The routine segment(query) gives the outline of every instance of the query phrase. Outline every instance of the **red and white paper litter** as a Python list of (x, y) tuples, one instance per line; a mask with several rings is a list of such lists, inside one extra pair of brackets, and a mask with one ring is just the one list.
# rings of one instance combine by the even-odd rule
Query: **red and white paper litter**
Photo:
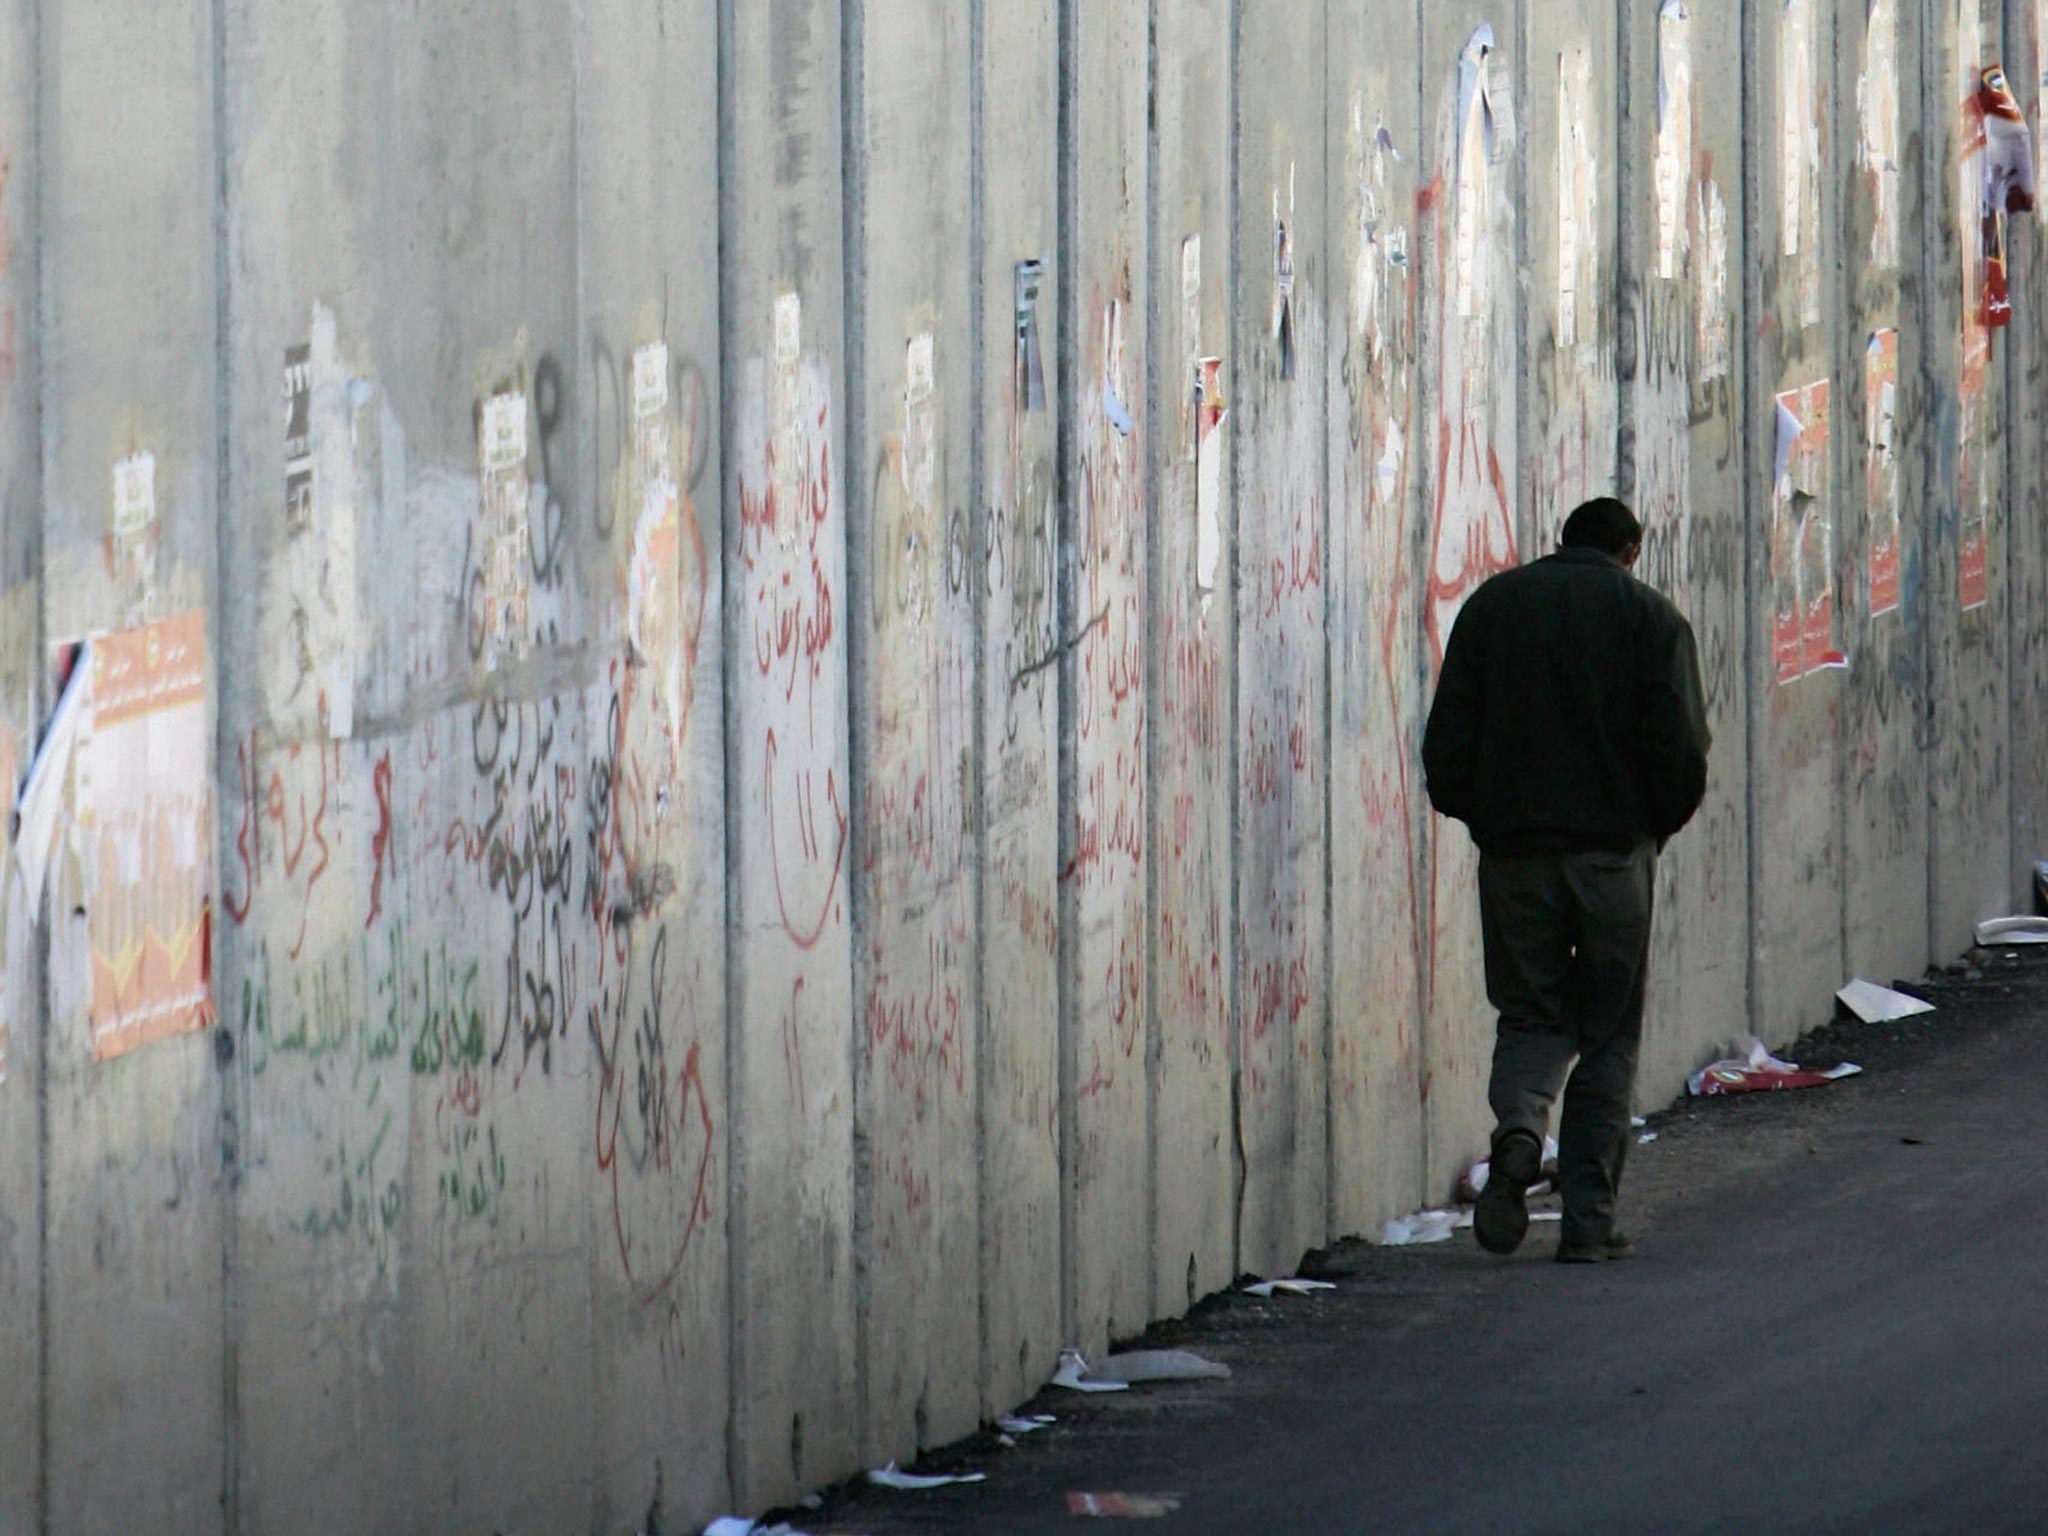
[(1847, 1062), (1826, 1071), (1808, 1071), (1772, 1055), (1757, 1039), (1747, 1038), (1737, 1043), (1745, 1053), (1713, 1062), (1688, 1078), (1688, 1092), (1695, 1096), (1719, 1096), (1760, 1091), (1789, 1090), (1822, 1086), (1861, 1073), (1860, 1066)]

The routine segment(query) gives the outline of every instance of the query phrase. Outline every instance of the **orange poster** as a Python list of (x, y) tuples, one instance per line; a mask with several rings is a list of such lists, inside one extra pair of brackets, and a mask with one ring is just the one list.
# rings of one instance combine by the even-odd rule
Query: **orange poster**
[(89, 800), (79, 808), (88, 838), (89, 918), (92, 971), (91, 1032), (94, 1059), (105, 1060), (166, 1037), (203, 1028), (210, 1019), (209, 966), (212, 811), (208, 762), (204, 614), (195, 612), (98, 640), (92, 646), (91, 735), (84, 751)]
[(1869, 615), (1874, 617), (1898, 610), (1901, 601), (1899, 492), (1895, 440), (1896, 397), (1898, 373), (1898, 331), (1887, 327), (1871, 333), (1866, 354), (1866, 432), (1867, 514), (1869, 531)]

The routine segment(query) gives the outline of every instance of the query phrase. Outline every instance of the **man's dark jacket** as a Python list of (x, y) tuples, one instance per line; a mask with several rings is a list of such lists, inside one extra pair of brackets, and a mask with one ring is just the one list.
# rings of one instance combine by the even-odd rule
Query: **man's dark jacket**
[(1482, 851), (1503, 854), (1625, 850), (1649, 838), (1660, 843), (1688, 822), (1703, 800), (1709, 743), (1695, 643), (1690, 626), (1671, 603), (1606, 554), (1587, 548), (1570, 548), (1485, 581), (1461, 610), (1448, 643), (1423, 748), (1428, 792), (1440, 813), (1466, 822)]

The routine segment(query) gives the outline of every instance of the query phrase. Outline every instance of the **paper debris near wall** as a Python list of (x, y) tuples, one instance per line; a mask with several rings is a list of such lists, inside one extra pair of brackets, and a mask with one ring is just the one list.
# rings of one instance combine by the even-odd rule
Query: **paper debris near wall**
[(956, 1485), (985, 1482), (985, 1473), (921, 1475), (902, 1472), (893, 1461), (882, 1469), (870, 1470), (866, 1478), (871, 1484), (900, 1491), (926, 1491)]
[(1084, 1393), (1096, 1393), (1128, 1390), (1129, 1383), (1121, 1380), (1104, 1380), (1093, 1376), (1087, 1361), (1079, 1351), (1068, 1349), (1061, 1351), (1057, 1369), (1049, 1384)]
[(1185, 1350), (1142, 1350), (1113, 1354), (1090, 1368), (1089, 1374), (1093, 1379), (1130, 1385), (1158, 1382), (1229, 1378), (1231, 1373), (1228, 1366)]
[(1471, 1210), (1437, 1208), (1389, 1220), (1382, 1226), (1381, 1241), (1382, 1246), (1400, 1246), (1435, 1243), (1449, 1241), (1456, 1231), (1470, 1226), (1474, 1218)]
[(1854, 979), (1837, 992), (1836, 997), (1848, 1011), (1863, 1022), (1888, 1022), (1936, 1011), (1934, 1005), (1916, 997), (1861, 979)]
[(1749, 1036), (1738, 1041), (1738, 1054), (1716, 1061), (1688, 1077), (1687, 1091), (1694, 1096), (1720, 1096), (1759, 1091), (1775, 1091), (1817, 1087), (1862, 1073), (1860, 1066), (1847, 1062), (1826, 1071), (1804, 1071), (1796, 1064), (1774, 1057), (1761, 1042)]
[(1243, 1293), (1263, 1298), (1269, 1298), (1280, 1294), (1305, 1297), (1320, 1291), (1333, 1290), (1337, 1287), (1333, 1282), (1295, 1278), (1261, 1280), (1243, 1287)]
[(99, 640), (91, 647), (91, 735), (83, 748), (90, 787), (76, 811), (86, 831), (93, 1057), (103, 1061), (169, 1036), (200, 1029), (210, 1020), (210, 916), (213, 829), (206, 693), (205, 615), (194, 612)]
[(1181, 1502), (1179, 1496), (1104, 1492), (1070, 1491), (1067, 1496), (1068, 1512), (1073, 1516), (1111, 1518), (1161, 1518), (1178, 1510)]
[(2048, 944), (2048, 918), (2028, 916), (2014, 916), (1983, 921), (1976, 925), (1975, 934), (1980, 947)]

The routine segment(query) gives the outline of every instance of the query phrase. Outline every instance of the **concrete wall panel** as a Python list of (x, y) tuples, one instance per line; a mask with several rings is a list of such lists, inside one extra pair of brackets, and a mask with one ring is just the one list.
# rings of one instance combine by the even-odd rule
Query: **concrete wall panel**
[(1643, 6), (1630, 27), (1620, 282), (1635, 325), (1620, 343), (1624, 376), (1631, 369), (1619, 483), (1645, 522), (1640, 575), (1675, 601), (1695, 629), (1713, 743), (1706, 801), (1694, 823), (1670, 844), (1660, 863), (1639, 1101), (1663, 1103), (1698, 1064), (1703, 1043), (1722, 1038), (1747, 1007), (1749, 945), (1745, 570), (1752, 515), (1746, 492), (1739, 317), (1748, 244), (1742, 209), (1742, 21), (1737, 10), (1694, 6), (1678, 14)]
[[(210, 200), (187, 192), (215, 185), (215, 55), (207, 6), (175, 3), (143, 13), (90, 9), (42, 11), (38, 23), (41, 254), (44, 616), (50, 636), (71, 638), (211, 608), (218, 505), (215, 230)], [(46, 937), (51, 1006), (45, 1037), (48, 1210), (46, 1303), (44, 1518), (52, 1529), (101, 1529), (155, 1522), (199, 1532), (220, 1528), (225, 1411), (222, 1285), (224, 1190), (219, 1152), (220, 1089), (210, 1034), (189, 1032), (99, 1064), (92, 1059), (92, 939), (121, 909), (96, 912), (99, 842), (68, 828), (51, 870)], [(113, 551), (114, 464), (134, 454), (137, 519), (117, 569)]]
[[(984, 1413), (994, 1414), (1029, 1395), (1052, 1371), (1062, 1339), (1058, 931), (1059, 773), (1056, 451), (1061, 395), (1056, 258), (1059, 33), (1056, 0), (1009, 0), (982, 10), (979, 46), (980, 329), (983, 359), (978, 422), (985, 521), (979, 562), (984, 583), (982, 824), (984, 840), (982, 1017), (979, 1022)], [(1041, 394), (1031, 390), (1033, 353)]]
[[(0, 783), (10, 798), (35, 744), (40, 701), (39, 649), (41, 520), (38, 361), (38, 158), (34, 152), (39, 76), (33, 11), (17, 6), (0, 19)], [(29, 923), (31, 902), (41, 899), (14, 879), (14, 818), (0, 812), (0, 1075), (0, 1286), (0, 1419), (16, 1427), (0, 1446), (0, 1528), (32, 1529), (41, 1499), (39, 1457), (44, 1396), (42, 1377), (42, 1125), (38, 1111), (43, 1039), (39, 947)]]
[(1842, 673), (1828, 663), (1839, 642), (1833, 547), (1841, 497), (1835, 442), (1848, 418), (1833, 375), (1839, 314), (1827, 276), (1837, 252), (1837, 183), (1829, 173), (1838, 103), (1834, 72), (1835, 8), (1810, 0), (1759, 12), (1753, 124), (1762, 166), (1760, 215), (1751, 223), (1766, 244), (1753, 267), (1760, 276), (1762, 312), (1772, 320), (1753, 350), (1755, 386), (1747, 407), (1752, 443), (1776, 448), (1782, 428), (1788, 439), (1787, 469), (1753, 458), (1751, 473), (1763, 540), (1752, 561), (1753, 590), (1769, 598), (1752, 604), (1751, 728), (1757, 733), (1754, 778), (1757, 992), (1753, 1005), (1761, 1033), (1789, 1038), (1807, 1024), (1813, 999), (1841, 985), (1841, 837), (1836, 812)]
[(856, 756), (855, 910), (864, 935), (854, 957), (859, 1016), (856, 1257), (861, 1269), (865, 1460), (877, 1465), (901, 1446), (945, 1443), (977, 1426), (982, 1403), (971, 1363), (979, 1352), (976, 1101), (975, 871), (982, 854), (967, 804), (978, 776), (979, 732), (972, 727), (976, 655), (969, 541), (973, 336), (969, 307), (971, 223), (970, 32), (963, 7), (934, 1), (862, 5), (853, 49), (860, 92), (856, 272), (860, 354), (848, 357), (859, 404), (848, 457), (863, 467), (851, 495), (854, 741)]
[(1839, 55), (1856, 117), (1844, 124), (1855, 160), (1844, 217), (1849, 283), (1841, 343), (1843, 512), (1837, 570), (1848, 662), (1842, 716), (1845, 970), (1887, 981), (1910, 972), (1925, 948), (1927, 932), (1927, 761), (1922, 750), (1926, 629), (1917, 604), (1907, 602), (1909, 570), (1918, 586), (1921, 502), (1909, 473), (1930, 440), (1920, 361), (1929, 339), (1919, 302), (1917, 243), (1907, 233), (1920, 227), (1920, 178), (1904, 174), (1925, 134), (1914, 83), (1900, 65), (1919, 56), (1919, 10), (1883, 0), (1863, 15), (1845, 14)]
[(1428, 914), (1417, 881), (1419, 844), (1432, 817), (1421, 773), (1420, 572), (1427, 557), (1420, 500), (1416, 182), (1422, 138), (1416, 18), (1412, 6), (1386, 5), (1329, 8), (1327, 256), (1330, 700), (1329, 823), (1331, 905), (1329, 1009), (1331, 1226), (1338, 1232), (1365, 1230), (1430, 1198), (1422, 1180), (1421, 1007)]
[(848, 846), (854, 805), (848, 769), (847, 626), (856, 620), (847, 595), (840, 136), (840, 8), (810, 0), (781, 0), (763, 9), (735, 8), (722, 69), (728, 100), (721, 175), (727, 215), (722, 289), (729, 417), (727, 589), (729, 718), (738, 786), (727, 807), (742, 859), (729, 953), (737, 969), (736, 1319), (735, 1485), (742, 1502), (759, 1507), (856, 1464), (856, 1348), (854, 1336), (852, 1094), (856, 1010), (852, 1007)]
[(1230, 10), (1223, 0), (1162, 0), (1156, 15), (1156, 107), (1151, 246), (1152, 342), (1148, 404), (1153, 502), (1148, 555), (1152, 571), (1148, 685), (1156, 702), (1149, 777), (1154, 919), (1152, 933), (1153, 1310), (1167, 1312), (1228, 1282), (1235, 1272), (1232, 1228), (1235, 1144), (1231, 1132), (1230, 733), (1234, 617), (1225, 558), (1233, 430), (1240, 374), (1232, 334), (1231, 152), (1232, 93)]
[(1071, 392), (1065, 400), (1072, 503), (1070, 634), (1080, 636), (1067, 658), (1061, 684), (1070, 691), (1071, 847), (1062, 875), (1071, 1015), (1066, 1019), (1071, 1157), (1065, 1169), (1072, 1209), (1065, 1233), (1072, 1299), (1068, 1333), (1085, 1348), (1138, 1331), (1150, 1315), (1150, 1264), (1128, 1260), (1126, 1246), (1147, 1229), (1146, 1150), (1147, 883), (1146, 860), (1147, 611), (1145, 446), (1155, 426), (1143, 413), (1149, 294), (1145, 261), (1148, 18), (1139, 8), (1082, 6), (1070, 16), (1069, 121), (1085, 149), (1069, 166), (1072, 267), (1065, 281), (1064, 346)]
[(1325, 6), (1246, 0), (1241, 21), (1237, 214), (1241, 259), (1238, 300), (1238, 756), (1238, 1113), (1245, 1165), (1239, 1220), (1240, 1267), (1260, 1273), (1284, 1274), (1325, 1235), (1327, 1166), (1326, 824), (1327, 806), (1326, 516), (1323, 424), (1327, 373), (1324, 135)]
[(1927, 313), (1937, 419), (1944, 425), (1929, 502), (1936, 516), (1927, 594), (1930, 642), (1930, 942), (1940, 950), (1968, 944), (1975, 922), (2008, 906), (2011, 863), (2007, 766), (2005, 560), (2006, 355), (2011, 332), (1990, 324), (1986, 273), (2001, 235), (1987, 224), (1982, 160), (1965, 107), (2002, 51), (2002, 6), (1991, 0), (1959, 0), (1936, 7), (1926, 69), (1928, 185), (1944, 191), (1930, 200), (1928, 252), (1962, 281), (1944, 283)]
[[(1429, 531), (1422, 581), (1423, 660), (1429, 697), (1455, 617), (1468, 595), (1487, 577), (1516, 564), (1525, 540), (1518, 526), (1518, 218), (1521, 170), (1520, 107), (1514, 88), (1515, 15), (1509, 7), (1460, 4), (1426, 11), (1422, 78), (1427, 127), (1418, 210), (1423, 293), (1421, 450)], [(1476, 894), (1477, 855), (1464, 828), (1434, 817), (1426, 824), (1426, 1014), (1422, 1084), (1425, 1136), (1425, 1187), (1432, 1198), (1447, 1198), (1464, 1163), (1484, 1152), (1490, 1121), (1484, 1102), (1493, 1027), (1483, 985)]]

